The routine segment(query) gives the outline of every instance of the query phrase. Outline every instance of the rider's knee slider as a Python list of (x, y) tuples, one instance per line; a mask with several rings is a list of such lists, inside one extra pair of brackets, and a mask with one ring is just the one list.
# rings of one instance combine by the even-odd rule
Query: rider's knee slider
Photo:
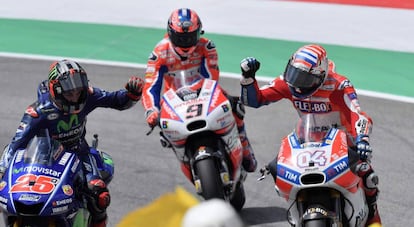
[(369, 164), (370, 163), (365, 162), (361, 162), (363, 163), (358, 164), (356, 169), (359, 176), (362, 178), (364, 185), (367, 189), (377, 189), (378, 187), (379, 180), (378, 176), (373, 170)]
[(227, 95), (228, 98), (230, 102), (232, 109), (233, 113), (241, 120), (243, 120), (245, 115), (245, 111), (244, 104), (240, 101), (239, 97)]

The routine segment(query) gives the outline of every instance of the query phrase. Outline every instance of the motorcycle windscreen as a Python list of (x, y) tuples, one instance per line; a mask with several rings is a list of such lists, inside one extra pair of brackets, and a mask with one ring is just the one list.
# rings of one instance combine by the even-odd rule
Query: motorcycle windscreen
[(305, 143), (316, 142), (323, 142), (323, 141), (327, 135), (331, 128), (335, 128), (335, 126), (329, 121), (320, 116), (320, 114), (309, 113), (302, 115), (297, 123), (295, 128), (295, 132), (301, 144)]
[(23, 156), (23, 160), (26, 166), (35, 164), (48, 165), (48, 166), (52, 164), (51, 162), (54, 155), (61, 152), (63, 148), (60, 143), (50, 138), (47, 129), (44, 134), (37, 135), (30, 141)]

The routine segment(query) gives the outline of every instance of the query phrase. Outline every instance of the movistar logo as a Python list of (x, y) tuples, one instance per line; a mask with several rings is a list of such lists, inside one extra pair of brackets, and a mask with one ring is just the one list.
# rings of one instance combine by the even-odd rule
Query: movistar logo
[(58, 122), (57, 127), (58, 132), (61, 133), (62, 129), (64, 131), (67, 131), (72, 128), (73, 125), (77, 125), (79, 124), (78, 117), (77, 115), (71, 115), (68, 123), (62, 120)]
[(17, 174), (23, 171), (23, 168), (22, 167), (18, 169), (13, 169), (13, 173), (16, 174)]

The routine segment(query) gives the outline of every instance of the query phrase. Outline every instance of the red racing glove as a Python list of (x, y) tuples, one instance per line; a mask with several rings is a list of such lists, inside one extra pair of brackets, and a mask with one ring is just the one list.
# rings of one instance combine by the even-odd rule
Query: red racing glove
[(150, 109), (145, 112), (146, 120), (150, 128), (153, 128), (158, 125), (159, 121), (159, 110), (157, 108), (154, 108)]

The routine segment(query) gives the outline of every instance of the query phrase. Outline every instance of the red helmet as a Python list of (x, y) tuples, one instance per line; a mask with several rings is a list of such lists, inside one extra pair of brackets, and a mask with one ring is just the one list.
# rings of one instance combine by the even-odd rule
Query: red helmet
[[(83, 108), (85, 104), (88, 93), (89, 86), (86, 71), (76, 62), (68, 60), (62, 60), (57, 62), (52, 63), (50, 67), (48, 82), (49, 86), (49, 90), (51, 101), (65, 113), (76, 113), (80, 112)], [(74, 91), (79, 91), (80, 93), (78, 100), (75, 102), (66, 99), (64, 96), (65, 93), (73, 92)]]
[(285, 70), (284, 75), (284, 79), (289, 86), (291, 90), (293, 95), (299, 98), (305, 98), (311, 95), (316, 92), (323, 83), (328, 73), (328, 60), (326, 51), (323, 47), (319, 45), (312, 44), (310, 45), (306, 45), (300, 48), (293, 54), (288, 63)]
[(201, 20), (195, 11), (190, 9), (185, 8), (181, 8), (173, 11), (169, 19), (167, 28), (168, 34), (170, 40), (173, 45), (174, 50), (181, 56), (186, 56), (194, 51), (202, 33), (203, 33)]

